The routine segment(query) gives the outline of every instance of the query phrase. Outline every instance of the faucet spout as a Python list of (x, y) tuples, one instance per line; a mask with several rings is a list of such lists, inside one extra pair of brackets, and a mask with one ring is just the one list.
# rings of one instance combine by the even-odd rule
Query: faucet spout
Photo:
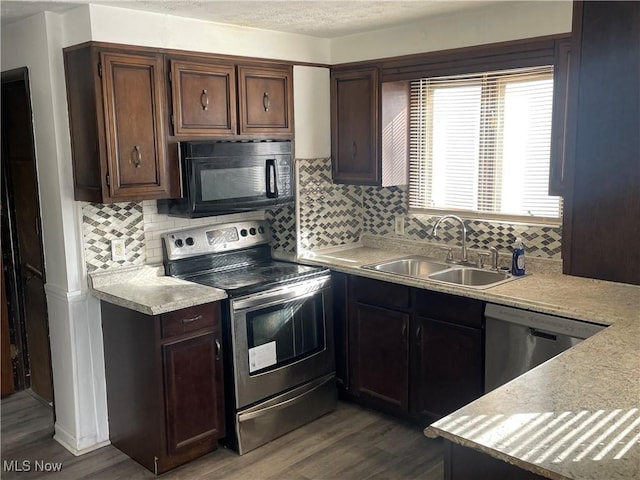
[(451, 219), (455, 220), (459, 222), (461, 227), (461, 240), (462, 248), (461, 253), (462, 257), (461, 259), (463, 263), (468, 261), (466, 245), (466, 235), (467, 237), (466, 227), (463, 220), (459, 217), (455, 215), (444, 215), (438, 219), (433, 228), (432, 235), (435, 238), (437, 234), (437, 229), (442, 221), (446, 219)]

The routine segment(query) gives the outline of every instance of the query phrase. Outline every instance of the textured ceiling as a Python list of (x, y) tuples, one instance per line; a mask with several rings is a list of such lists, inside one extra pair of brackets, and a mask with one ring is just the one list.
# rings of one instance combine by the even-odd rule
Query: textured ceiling
[(304, 0), (300, 1), (274, 0), (255, 1), (251, 0), (179, 0), (175, 1), (153, 0), (121, 0), (21, 1), (1, 0), (0, 5), (0, 14), (3, 25), (45, 10), (59, 12), (87, 3), (100, 4), (193, 18), (220, 23), (329, 38), (389, 27), (427, 17), (475, 7), (494, 2), (481, 0), (388, 0), (384, 1), (372, 0), (343, 1), (339, 0)]

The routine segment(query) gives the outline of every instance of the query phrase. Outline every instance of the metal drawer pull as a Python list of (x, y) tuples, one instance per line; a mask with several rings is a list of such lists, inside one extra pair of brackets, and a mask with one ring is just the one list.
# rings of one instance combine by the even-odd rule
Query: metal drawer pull
[(418, 326), (416, 333), (416, 340), (420, 341), (421, 335), (421, 326), (422, 325)]
[(183, 319), (181, 320), (182, 324), (193, 323), (191, 322), (197, 321), (203, 318), (203, 316), (201, 315), (197, 315), (196, 317)]
[(208, 110), (209, 100), (208, 93), (206, 89), (203, 89), (202, 92), (200, 99), (203, 111), (204, 110)]
[(215, 359), (218, 360), (220, 359), (221, 346), (220, 342), (216, 337), (215, 341), (216, 351)]
[(140, 145), (135, 145), (132, 154), (136, 155), (135, 156), (132, 162), (134, 164), (135, 168), (139, 168), (141, 165), (142, 158)]
[(268, 96), (268, 92), (264, 92), (263, 97), (263, 105), (265, 112), (268, 112), (270, 107), (270, 100)]

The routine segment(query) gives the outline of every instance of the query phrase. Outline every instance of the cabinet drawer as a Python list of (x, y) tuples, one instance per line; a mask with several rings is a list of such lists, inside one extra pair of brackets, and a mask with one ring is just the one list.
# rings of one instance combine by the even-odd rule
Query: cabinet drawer
[(220, 311), (220, 307), (219, 302), (216, 302), (187, 308), (167, 313), (161, 316), (161, 326), (162, 338), (166, 338), (205, 328), (209, 328), (213, 327), (219, 323)]
[(352, 277), (352, 296), (358, 301), (373, 305), (381, 306), (391, 308), (396, 308), (405, 309), (410, 307), (410, 288), (406, 286), (402, 285), (360, 277)]
[(482, 324), (484, 303), (479, 300), (431, 291), (415, 289), (415, 296), (414, 311), (418, 314), (433, 319), (476, 328), (482, 328)]

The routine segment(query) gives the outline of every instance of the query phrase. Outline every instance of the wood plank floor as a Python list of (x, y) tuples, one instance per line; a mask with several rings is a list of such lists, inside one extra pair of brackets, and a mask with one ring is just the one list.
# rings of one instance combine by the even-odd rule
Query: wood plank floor
[[(161, 478), (182, 479), (320, 480), (329, 479), (352, 480), (369, 479), (402, 479), (443, 480), (442, 442), (425, 438), (420, 429), (350, 403), (340, 402), (337, 410), (262, 447), (242, 456), (223, 448), (164, 474)], [(65, 479), (153, 479), (154, 475), (112, 446), (104, 447), (76, 458), (53, 439), (53, 411), (27, 392), (19, 392), (1, 401), (1, 436), (2, 479)], [(36, 460), (48, 462), (62, 462), (60, 473), (34, 472)], [(30, 461), (32, 472), (6, 472), (6, 461)]]

